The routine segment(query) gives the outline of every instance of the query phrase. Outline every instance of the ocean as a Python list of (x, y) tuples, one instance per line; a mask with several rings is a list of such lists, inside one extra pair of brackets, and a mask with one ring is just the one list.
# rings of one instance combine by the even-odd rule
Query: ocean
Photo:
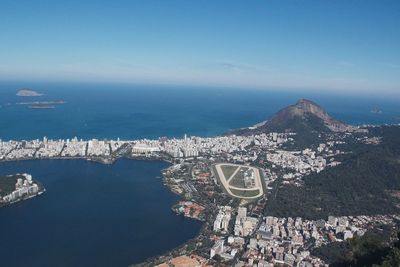
[[(175, 215), (170, 208), (179, 198), (168, 190), (162, 183), (160, 170), (168, 166), (166, 162), (119, 159), (112, 166), (81, 160), (38, 160), (0, 163), (0, 175), (22, 172), (30, 173), (46, 187), (47, 191), (41, 196), (0, 209), (0, 266), (124, 266), (142, 261), (149, 257), (158, 255), (183, 243), (197, 234), (202, 224), (198, 222)], [(215, 136), (236, 128), (250, 126), (266, 119), (281, 108), (294, 103), (301, 97), (313, 100), (325, 108), (332, 116), (351, 124), (400, 123), (400, 109), (397, 99), (388, 99), (327, 95), (310, 92), (290, 92), (173, 86), (141, 85), (21, 82), (0, 82), (0, 140), (27, 140), (46, 137), (50, 138), (117, 139), (128, 140), (142, 138), (175, 137), (192, 136)], [(65, 104), (59, 105), (54, 109), (31, 109), (16, 102), (64, 100)], [(18, 97), (14, 94), (21, 87), (29, 87), (46, 95), (39, 97)], [(381, 108), (382, 114), (370, 113), (373, 108)]]
[[(75, 136), (81, 138), (116, 139), (157, 138), (161, 136), (180, 137), (184, 135), (214, 136), (236, 128), (251, 126), (266, 119), (281, 108), (294, 103), (300, 98), (308, 98), (323, 106), (330, 114), (347, 123), (356, 124), (370, 123), (375, 124), (400, 122), (400, 110), (399, 99), (380, 99), (369, 97), (354, 97), (318, 94), (311, 92), (290, 92), (212, 88), (167, 86), (99, 84), (0, 82), (0, 138), (4, 140), (17, 139), (17, 140), (42, 138), (46, 136), (50, 138), (71, 138)], [(30, 109), (23, 105), (15, 105), (15, 103), (25, 101), (45, 101), (47, 100), (63, 100), (67, 102), (52, 109)], [(16, 97), (17, 88), (29, 87), (45, 94), (40, 97)], [(382, 114), (370, 113), (373, 108), (382, 109)]]

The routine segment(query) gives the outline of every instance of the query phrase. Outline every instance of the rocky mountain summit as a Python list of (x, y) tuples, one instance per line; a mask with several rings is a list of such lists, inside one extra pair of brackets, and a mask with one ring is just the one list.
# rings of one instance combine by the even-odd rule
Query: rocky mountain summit
[(310, 100), (304, 99), (299, 99), (296, 103), (285, 108), (284, 108), (276, 113), (269, 119), (252, 127), (243, 129), (233, 132), (235, 134), (252, 134), (266, 132), (285, 132), (289, 131), (300, 132), (338, 132), (353, 131), (358, 128), (346, 124), (330, 116), (322, 107)]
[(336, 132), (341, 132), (351, 130), (353, 127), (346, 124), (331, 117), (322, 107), (315, 103), (309, 100), (305, 99), (299, 99), (297, 103), (281, 110), (277, 113), (269, 120), (262, 126), (267, 129), (285, 126), (285, 122), (298, 119), (305, 120), (313, 120), (318, 121), (330, 130)]

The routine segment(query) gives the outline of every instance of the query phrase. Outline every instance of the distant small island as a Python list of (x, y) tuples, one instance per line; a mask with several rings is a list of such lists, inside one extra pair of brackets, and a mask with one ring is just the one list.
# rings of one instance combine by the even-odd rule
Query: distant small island
[(41, 101), (23, 102), (17, 102), (16, 105), (26, 105), (28, 108), (33, 109), (52, 109), (56, 108), (57, 105), (61, 105), (65, 103), (65, 101), (61, 100), (55, 100), (53, 101)]
[(53, 109), (57, 108), (53, 105), (31, 105), (33, 106), (28, 106), (28, 108), (33, 109)]
[(376, 107), (372, 109), (371, 110), (370, 112), (374, 114), (382, 114), (383, 112), (380, 108)]
[(36, 91), (29, 88), (23, 88), (19, 90), (18, 90), (16, 94), (18, 96), (31, 97), (40, 96), (44, 95)]
[(15, 104), (20, 105), (56, 105), (60, 104), (60, 105), (65, 103), (65, 101), (61, 100), (54, 100), (50, 101), (40, 101), (24, 102), (18, 102)]

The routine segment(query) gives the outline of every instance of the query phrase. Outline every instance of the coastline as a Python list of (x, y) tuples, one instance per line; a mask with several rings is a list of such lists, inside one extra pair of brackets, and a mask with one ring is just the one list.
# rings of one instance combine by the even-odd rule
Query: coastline
[(9, 206), (19, 202), (27, 200), (32, 198), (37, 197), (41, 195), (46, 192), (46, 189), (44, 188), (42, 188), (39, 192), (33, 195), (24, 196), (23, 198), (20, 198), (16, 200), (10, 202), (4, 203), (0, 203), (0, 208)]
[(1, 177), (2, 179), (2, 185), (5, 185), (7, 188), (7, 183), (9, 186), (9, 181), (4, 180), (14, 180), (15, 184), (15, 188), (7, 192), (3, 195), (0, 195), (0, 208), (14, 204), (32, 198), (36, 197), (46, 192), (46, 188), (40, 182), (35, 179), (32, 179), (31, 175), (27, 174), (15, 173), (17, 174), (6, 175), (5, 177)]

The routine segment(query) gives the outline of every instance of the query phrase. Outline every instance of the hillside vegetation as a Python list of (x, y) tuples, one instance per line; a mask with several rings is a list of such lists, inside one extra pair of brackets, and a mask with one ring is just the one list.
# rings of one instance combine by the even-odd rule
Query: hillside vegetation
[(371, 128), (371, 134), (382, 136), (382, 143), (378, 145), (367, 145), (361, 144), (352, 149), (352, 153), (341, 158), (342, 164), (333, 168), (328, 168), (319, 173), (315, 173), (305, 176), (303, 187), (289, 186), (280, 186), (275, 197), (271, 198), (265, 214), (285, 217), (290, 216), (300, 216), (312, 219), (324, 218), (330, 215), (356, 215), (385, 214), (399, 212), (397, 205), (398, 200), (392, 196), (400, 189), (400, 127), (396, 126)]

